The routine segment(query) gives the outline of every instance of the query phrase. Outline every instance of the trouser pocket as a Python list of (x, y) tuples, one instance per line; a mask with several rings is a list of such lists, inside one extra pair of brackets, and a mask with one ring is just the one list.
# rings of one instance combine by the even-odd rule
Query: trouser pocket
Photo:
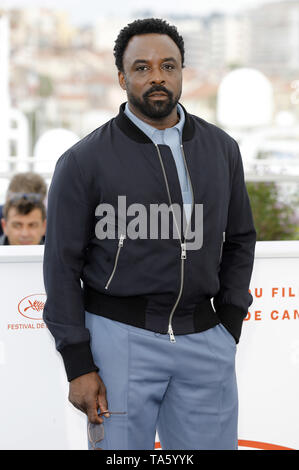
[(236, 347), (236, 343), (235, 339), (225, 326), (221, 323), (218, 326), (222, 331), (224, 335), (232, 346), (233, 346), (235, 350)]
[(87, 424), (88, 446), (89, 450), (111, 450), (118, 449), (127, 450), (127, 412), (125, 412), (114, 414), (111, 412), (109, 419), (102, 415), (104, 421), (100, 424), (92, 424), (88, 422)]

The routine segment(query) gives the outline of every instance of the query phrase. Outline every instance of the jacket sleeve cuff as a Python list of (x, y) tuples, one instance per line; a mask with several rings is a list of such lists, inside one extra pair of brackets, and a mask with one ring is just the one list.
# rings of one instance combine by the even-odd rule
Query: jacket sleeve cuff
[(63, 359), (64, 365), (66, 372), (67, 378), (69, 382), (75, 378), (90, 372), (96, 371), (96, 373), (99, 369), (94, 363), (92, 354), (89, 342), (82, 342), (84, 343), (79, 343), (68, 345), (59, 351)]
[(244, 313), (244, 310), (234, 305), (230, 304), (223, 304), (216, 312), (217, 315), (222, 323), (232, 335), (238, 344), (240, 337), (244, 318), (245, 318), (247, 313)]

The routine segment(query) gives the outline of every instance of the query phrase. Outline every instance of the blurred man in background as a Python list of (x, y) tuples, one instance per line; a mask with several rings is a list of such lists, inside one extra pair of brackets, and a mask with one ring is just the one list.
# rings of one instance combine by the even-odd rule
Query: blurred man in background
[[(6, 202), (14, 193), (18, 193), (22, 192), (28, 194), (39, 194), (41, 197), (41, 201), (45, 202), (47, 194), (47, 185), (43, 177), (37, 173), (31, 172), (21, 172), (23, 173), (18, 173), (13, 176), (9, 184), (6, 195), (5, 200)], [(0, 220), (3, 216), (3, 205), (0, 205)], [(0, 223), (0, 235), (4, 234), (3, 233), (2, 226)]]
[(44, 237), (46, 229), (46, 210), (40, 194), (30, 193), (11, 193), (9, 198), (3, 208), (3, 216), (1, 220), (2, 228), (4, 233), (0, 238), (0, 245), (35, 245), (44, 243)]

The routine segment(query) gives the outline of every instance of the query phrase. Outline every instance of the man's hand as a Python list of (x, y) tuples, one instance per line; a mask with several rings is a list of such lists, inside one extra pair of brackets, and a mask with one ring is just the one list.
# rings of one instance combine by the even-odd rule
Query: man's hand
[[(90, 372), (74, 379), (70, 382), (69, 389), (69, 400), (73, 405), (75, 407), (86, 414), (90, 423), (95, 424), (100, 424), (104, 422), (103, 418), (98, 416), (98, 407), (101, 413), (109, 409), (106, 397), (106, 387), (102, 380), (96, 372)], [(109, 413), (105, 413), (105, 417), (110, 417)]]

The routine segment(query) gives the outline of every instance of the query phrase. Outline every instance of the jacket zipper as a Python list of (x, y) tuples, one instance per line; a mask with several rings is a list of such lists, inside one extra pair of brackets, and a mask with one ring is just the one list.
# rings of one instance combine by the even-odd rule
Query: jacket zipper
[[(174, 343), (176, 342), (172, 326), (172, 319), (176, 308), (178, 304), (181, 297), (183, 288), (184, 280), (184, 261), (187, 257), (186, 242), (185, 243), (187, 233), (189, 228), (194, 207), (194, 196), (193, 189), (189, 172), (186, 161), (183, 145), (181, 143), (181, 148), (184, 161), (187, 172), (189, 182), (192, 194), (192, 209), (186, 230), (186, 234), (183, 242), (179, 231), (174, 213), (173, 214), (174, 219), (180, 240), (179, 240), (181, 248), (181, 277), (180, 288), (178, 296), (174, 305), (171, 311), (169, 318), (168, 333), (170, 338), (170, 342)], [(168, 195), (169, 202), (172, 209), (172, 202), (168, 183), (166, 174), (161, 155), (160, 150), (157, 144), (155, 144), (159, 158), (163, 173)]]
[(115, 257), (114, 266), (111, 274), (105, 286), (105, 289), (108, 289), (109, 285), (111, 282), (114, 276), (116, 269), (120, 252), (121, 249), (123, 245), (123, 243), (125, 236), (121, 234), (119, 239), (117, 252)]
[(223, 232), (222, 237), (221, 246), (219, 260), (219, 264), (221, 263), (223, 250), (223, 245), (225, 241), (225, 232)]

